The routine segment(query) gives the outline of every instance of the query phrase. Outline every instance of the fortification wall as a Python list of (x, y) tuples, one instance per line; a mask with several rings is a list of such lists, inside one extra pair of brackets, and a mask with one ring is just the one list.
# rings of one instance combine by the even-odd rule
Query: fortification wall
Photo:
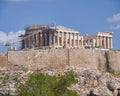
[(21, 51), (15, 52), (17, 51), (9, 51), (8, 53), (8, 57), (9, 65), (16, 66), (24, 66), (30, 70), (48, 69), (62, 69), (66, 66), (67, 62), (67, 59), (68, 55), (67, 50), (61, 50), (55, 49), (57, 50), (43, 50), (37, 51), (39, 50), (35, 51)]
[(71, 50), (70, 51), (70, 64), (71, 66), (84, 67), (89, 68), (96, 69), (100, 68), (98, 69), (103, 70), (103, 68), (105, 60), (103, 54), (104, 56), (104, 51), (99, 51), (87, 49), (86, 50), (82, 49), (81, 50), (79, 49), (73, 49)]
[(44, 69), (57, 70), (61, 70), (65, 68), (67, 66), (84, 67), (98, 70), (105, 71), (108, 66), (109, 65), (116, 73), (120, 73), (120, 55), (120, 51), (102, 51), (98, 50), (84, 49), (51, 49), (49, 50), (44, 50), (26, 51), (10, 51), (7, 53), (0, 53), (0, 66), (1, 70), (4, 69), (9, 70), (13, 69), (14, 70), (18, 70), (22, 68), (22, 69), (35, 70)]

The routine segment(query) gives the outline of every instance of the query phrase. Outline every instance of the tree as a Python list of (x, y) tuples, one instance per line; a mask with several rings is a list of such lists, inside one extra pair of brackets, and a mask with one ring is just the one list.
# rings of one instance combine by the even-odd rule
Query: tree
[(36, 72), (32, 74), (28, 77), (28, 79), (25, 84), (20, 83), (22, 84), (19, 84), (19, 85), (16, 92), (16, 96), (77, 96), (77, 93), (74, 91), (69, 90), (68, 88), (71, 84), (76, 83), (77, 83), (77, 79), (75, 79), (75, 76), (73, 72), (69, 71), (70, 72), (67, 72), (63, 75), (54, 76), (50, 76), (50, 75), (39, 72)]

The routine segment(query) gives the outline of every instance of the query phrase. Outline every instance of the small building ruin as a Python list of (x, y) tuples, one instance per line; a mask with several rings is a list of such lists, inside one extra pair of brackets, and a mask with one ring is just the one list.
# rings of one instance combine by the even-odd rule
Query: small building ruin
[(96, 34), (91, 36), (87, 35), (83, 36), (83, 41), (84, 39), (83, 43), (84, 41), (84, 47), (88, 47), (97, 48), (112, 49), (113, 48), (112, 39), (112, 32), (97, 32)]

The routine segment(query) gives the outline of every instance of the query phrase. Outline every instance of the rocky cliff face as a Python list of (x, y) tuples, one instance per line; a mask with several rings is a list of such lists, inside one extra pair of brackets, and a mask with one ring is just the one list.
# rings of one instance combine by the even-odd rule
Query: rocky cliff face
[[(68, 67), (63, 71), (62, 70), (62, 74), (63, 72), (67, 71), (72, 70), (75, 74), (76, 78), (78, 79), (78, 83), (75, 85), (71, 85), (70, 89), (73, 90), (77, 91), (79, 96), (86, 96), (92, 92), (98, 96), (117, 96), (117, 90), (120, 86), (120, 77), (118, 76), (114, 76), (108, 73), (102, 73), (97, 70), (93, 70), (88, 68), (78, 68), (72, 67)], [(15, 93), (15, 89), (18, 82), (20, 82), (24, 83), (27, 79), (28, 75), (32, 73), (32, 71), (13, 71), (9, 70), (11, 71), (4, 71), (6, 72), (1, 71), (0, 74), (0, 93), (8, 93), (13, 94)], [(57, 72), (53, 71), (44, 71), (44, 72), (49, 74), (50, 75), (54, 75), (60, 73), (61, 73), (61, 72), (55, 71)]]
[[(17, 85), (17, 84), (21, 82), (22, 83), (24, 83), (27, 79), (30, 73), (31, 75), (32, 71), (26, 71), (20, 70), (22, 71), (18, 70), (20, 71), (7, 70), (9, 71), (0, 71), (0, 96), (14, 96)], [(12, 95), (7, 95), (7, 94), (11, 94)]]
[(72, 90), (76, 90), (78, 92), (79, 96), (86, 96), (91, 92), (92, 92), (98, 96), (117, 96), (117, 90), (120, 86), (120, 78), (118, 77), (116, 77), (108, 73), (100, 73), (99, 71), (95, 70), (88, 69), (84, 68), (76, 68), (72, 67), (74, 68), (68, 68), (68, 70), (70, 70), (74, 71), (78, 80), (78, 83), (77, 84), (72, 86), (71, 88)]

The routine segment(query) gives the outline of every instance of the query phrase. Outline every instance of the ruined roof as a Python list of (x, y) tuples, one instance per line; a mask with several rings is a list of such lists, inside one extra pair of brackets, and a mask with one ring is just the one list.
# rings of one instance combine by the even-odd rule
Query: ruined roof
[(62, 31), (66, 32), (79, 33), (79, 32), (72, 29), (61, 26), (53, 26), (49, 27), (52, 29), (56, 29), (56, 31), (61, 31), (64, 32)]
[(26, 30), (30, 30), (37, 29), (45, 28), (47, 26), (39, 24), (38, 24), (34, 24), (26, 28)]
[(59, 31), (66, 32), (79, 33), (79, 32), (72, 29), (61, 26), (57, 26), (55, 25), (49, 26), (38, 24), (34, 24), (30, 26), (25, 29), (29, 31), (30, 30), (41, 29), (45, 29), (43, 28), (47, 29), (51, 29), (61, 32)]

